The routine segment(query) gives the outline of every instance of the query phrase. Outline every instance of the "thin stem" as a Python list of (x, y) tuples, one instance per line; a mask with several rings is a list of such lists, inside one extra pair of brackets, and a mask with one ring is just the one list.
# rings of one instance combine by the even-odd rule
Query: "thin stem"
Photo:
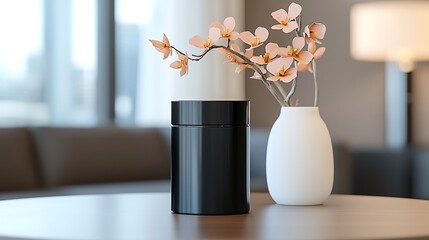
[(279, 81), (275, 81), (274, 83), (277, 87), (282, 95), (282, 96), (285, 100), (287, 96), (287, 93), (282, 85)]
[(274, 97), (276, 97), (277, 100), (282, 107), (288, 107), (289, 105), (284, 99), (283, 94), (282, 94), (280, 89), (276, 83), (278, 82), (276, 81), (275, 80), (274, 84), (271, 82), (267, 82), (268, 85), (271, 90), (272, 93)]
[(292, 84), (291, 89), (289, 93), (286, 98), (286, 102), (290, 105), (291, 98), (295, 92), (297, 87), (297, 80), (296, 77), (293, 81), (292, 79)]
[(192, 54), (192, 56), (198, 58), (197, 62), (198, 61), (201, 60), (207, 53), (213, 49), (219, 47), (215, 45), (213, 45), (211, 46), (205, 50), (202, 54), (198, 55)]
[(314, 83), (315, 90), (314, 97), (314, 106), (316, 107), (318, 106), (319, 98), (319, 90), (317, 74), (316, 62), (313, 58), (312, 63), (312, 68)]
[[(291, 89), (285, 100), (290, 106), (290, 100), (293, 94), (295, 93), (297, 86), (298, 74), (296, 78), (292, 80), (292, 84)], [(295, 60), (294, 62), (295, 68), (298, 70), (297, 62)]]
[[(181, 51), (173, 46), (170, 47), (175, 50), (181, 54), (185, 56), (186, 54)], [(201, 59), (193, 58), (192, 58), (188, 56), (188, 59), (194, 61), (198, 61)]]
[(296, 20), (295, 19), (296, 23), (297, 21), (298, 27), (299, 28), (295, 29), (295, 33), (297, 37), (300, 37), (301, 27), (301, 13), (298, 17), (298, 21)]

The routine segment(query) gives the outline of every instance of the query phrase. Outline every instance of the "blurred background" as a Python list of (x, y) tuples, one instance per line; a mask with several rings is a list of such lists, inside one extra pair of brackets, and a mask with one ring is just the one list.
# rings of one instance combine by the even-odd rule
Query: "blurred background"
[[(175, 57), (163, 61), (161, 56), (151, 45), (147, 39), (161, 40), (165, 32), (172, 44), (191, 53), (199, 53), (199, 50), (187, 44), (188, 39), (195, 34), (207, 36), (208, 27), (214, 20), (222, 22), (225, 17), (234, 16), (237, 22), (236, 29), (253, 31), (258, 26), (269, 28), (275, 23), (269, 13), (281, 8), (287, 9), (290, 1), (266, 0), (203, 1), (151, 0), (0, 0), (0, 127), (4, 129), (23, 127), (93, 128), (117, 126), (131, 128), (168, 128), (170, 124), (170, 101), (180, 99), (249, 99), (251, 103), (251, 128), (268, 131), (279, 114), (280, 108), (261, 82), (249, 79), (253, 71), (238, 75), (234, 74), (234, 68), (223, 64), (223, 57), (214, 52), (198, 64), (190, 63), (189, 74), (180, 79), (177, 71), (168, 67)], [(348, 154), (342, 161), (347, 169), (343, 173), (349, 177), (347, 192), (366, 194), (429, 198), (429, 183), (415, 169), (424, 170), (429, 157), (425, 150), (429, 147), (429, 98), (426, 92), (429, 88), (429, 64), (426, 60), (415, 62), (410, 93), (406, 98), (412, 102), (409, 123), (412, 139), (405, 144), (392, 148), (387, 144), (386, 131), (395, 131), (395, 126), (387, 130), (386, 70), (386, 61), (367, 61), (353, 58), (351, 54), (351, 11), (354, 6), (375, 1), (349, 0), (300, 0), (303, 10), (303, 24), (307, 25), (314, 21), (324, 23), (328, 29), (323, 44), (328, 49), (318, 64), (320, 84), (320, 106), (321, 114), (329, 129), (335, 146), (340, 146)], [(312, 105), (313, 87), (309, 74), (301, 79), (294, 100), (299, 99), (301, 106)], [(272, 32), (268, 40), (284, 46), (290, 44), (291, 38), (280, 32)], [(405, 35), (404, 29), (397, 28), (396, 35)], [(410, 5), (420, 2), (429, 3), (429, 1), (407, 1)], [(409, 21), (409, 25), (420, 23)], [(387, 3), (399, 1), (380, 1)]]
[[(96, 107), (105, 105), (99, 95), (106, 95), (98, 87), (103, 79), (98, 78), (101, 66), (98, 52), (112, 44), (105, 41), (113, 41), (114, 47), (112, 54), (115, 68), (114, 97), (115, 109), (114, 120), (116, 124), (131, 125), (158, 125), (169, 126), (169, 101), (178, 97), (172, 86), (178, 83), (184, 85), (200, 74), (196, 72), (206, 63), (191, 64), (189, 75), (180, 80), (174, 70), (168, 68), (169, 62), (161, 61), (160, 56), (150, 45), (147, 39), (161, 39), (163, 31), (179, 47), (194, 53), (200, 52), (187, 44), (187, 38), (195, 34), (205, 35), (207, 26), (214, 20), (222, 21), (230, 13), (234, 13), (239, 30), (253, 30), (259, 26), (270, 27), (273, 23), (270, 13), (276, 9), (287, 8), (288, 2), (280, 1), (242, 1), (242, 10), (230, 9), (227, 4), (220, 2), (215, 4), (219, 9), (206, 10), (206, 3), (188, 0), (195, 8), (202, 7), (199, 11), (188, 9), (180, 13), (197, 17), (205, 11), (211, 12), (198, 25), (185, 18), (179, 22), (174, 21), (174, 16), (180, 14), (174, 9), (185, 8), (172, 0), (163, 1), (147, 0), (116, 0), (114, 18), (115, 40), (97, 35), (107, 23), (99, 23), (97, 12), (103, 7), (95, 0), (67, 0), (63, 1), (37, 0), (18, 0), (13, 2), (0, 0), (0, 28), (3, 33), (0, 46), (0, 122), (2, 127), (26, 125), (95, 126), (102, 122)], [(354, 60), (350, 54), (350, 11), (352, 6), (364, 1), (340, 0), (310, 1), (299, 1), (303, 8), (304, 25), (316, 21), (326, 23), (328, 30), (324, 43), (328, 50), (319, 64), (321, 87), (320, 109), (334, 139), (358, 148), (379, 148), (384, 146), (384, 86), (385, 64), (381, 62), (369, 62)], [(414, 144), (418, 146), (429, 146), (429, 128), (425, 126), (429, 119), (429, 108), (425, 90), (428, 86), (429, 66), (427, 62), (419, 62), (415, 74), (413, 85), (414, 114), (413, 118)], [(270, 127), (280, 111), (277, 104), (260, 82), (250, 80), (246, 77), (245, 97), (252, 101), (252, 127)], [(309, 77), (303, 80), (296, 95), (302, 105), (310, 105), (312, 100), (312, 83)], [(222, 98), (242, 98), (241, 89), (235, 90), (237, 97), (222, 96), (221, 91), (232, 91), (228, 85), (227, 89), (211, 89), (212, 93), (204, 94), (204, 98), (215, 98), (217, 93)], [(289, 39), (279, 32), (272, 31), (269, 40), (289, 45)], [(230, 82), (244, 77), (232, 75)], [(206, 73), (202, 81), (211, 75)]]

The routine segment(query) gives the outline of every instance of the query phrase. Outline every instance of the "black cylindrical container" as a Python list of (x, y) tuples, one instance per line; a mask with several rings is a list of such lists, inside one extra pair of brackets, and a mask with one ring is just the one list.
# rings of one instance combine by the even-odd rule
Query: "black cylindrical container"
[(236, 214), (247, 213), (249, 209), (249, 109), (249, 101), (172, 101), (172, 163), (171, 208), (174, 213), (189, 214)]

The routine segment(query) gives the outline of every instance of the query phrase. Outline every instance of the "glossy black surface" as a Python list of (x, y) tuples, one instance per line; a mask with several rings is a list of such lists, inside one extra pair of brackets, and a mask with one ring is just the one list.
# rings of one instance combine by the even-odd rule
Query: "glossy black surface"
[[(171, 207), (173, 212), (185, 214), (206, 214), (210, 215), (223, 214), (240, 214), (249, 212), (250, 181), (249, 176), (249, 146), (248, 101), (216, 102), (212, 104), (208, 102), (185, 101), (183, 102), (172, 102), (172, 122), (177, 124), (172, 126), (172, 192)], [(215, 113), (224, 115), (213, 120), (207, 118), (214, 115)], [(179, 117), (174, 115), (179, 113)]]
[(249, 101), (173, 101), (172, 105), (171, 124), (174, 125), (215, 125), (249, 125)]
[(245, 213), (249, 211), (249, 158), (247, 148), (248, 127), (172, 127), (172, 211), (176, 213), (197, 214), (232, 214)]

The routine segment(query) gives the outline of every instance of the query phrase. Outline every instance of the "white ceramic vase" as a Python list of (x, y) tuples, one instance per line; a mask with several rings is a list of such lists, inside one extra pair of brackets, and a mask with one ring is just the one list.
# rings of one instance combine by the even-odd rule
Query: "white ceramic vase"
[(284, 205), (318, 205), (323, 203), (330, 195), (332, 190), (334, 173), (333, 154), (332, 144), (329, 132), (326, 125), (320, 116), (318, 107), (283, 107), (279, 116), (271, 130), (268, 141), (266, 162), (267, 180), (269, 192), (276, 203)]

